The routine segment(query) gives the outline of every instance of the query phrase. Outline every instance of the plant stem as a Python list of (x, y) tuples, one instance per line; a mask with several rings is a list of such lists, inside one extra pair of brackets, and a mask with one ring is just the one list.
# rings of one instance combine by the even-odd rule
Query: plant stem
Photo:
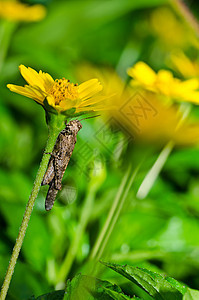
[(109, 227), (112, 219), (116, 210), (122, 194), (123, 192), (127, 181), (130, 173), (130, 168), (129, 168), (124, 176), (118, 191), (112, 205), (106, 220), (102, 229), (97, 239), (90, 255), (90, 259), (93, 259), (97, 257), (97, 254), (104, 238)]
[[(158, 156), (157, 159), (149, 171), (146, 175), (140, 186), (136, 195), (137, 199), (142, 199), (146, 198), (163, 168), (167, 160), (175, 145), (175, 141), (170, 140), (164, 147)], [(191, 109), (191, 105), (184, 105), (182, 102), (179, 109), (182, 113), (180, 120), (179, 120), (175, 130), (177, 132), (178, 129), (182, 126), (189, 114)]]
[(52, 152), (55, 143), (57, 138), (57, 136), (60, 130), (60, 128), (50, 128), (50, 132), (45, 151), (44, 153), (40, 165), (33, 187), (31, 194), (29, 198), (23, 218), (22, 222), (16, 242), (14, 247), (6, 274), (4, 280), (2, 287), (0, 296), (0, 300), (4, 300), (6, 297), (8, 290), (12, 277), (19, 253), (21, 249), (25, 235), (28, 225), (33, 208), (36, 199), (41, 185), (41, 183), (47, 167), (49, 159), (49, 155), (45, 153), (46, 152), (47, 153)]
[(127, 185), (125, 189), (122, 193), (120, 200), (118, 203), (117, 209), (116, 209), (108, 229), (106, 233), (106, 235), (100, 248), (99, 249), (97, 257), (97, 260), (99, 260), (102, 256), (105, 248), (111, 235), (118, 220), (125, 203), (126, 200), (131, 187), (138, 171), (139, 167), (134, 170), (133, 174), (130, 174), (129, 180), (127, 181)]
[(170, 154), (174, 147), (174, 143), (173, 141), (169, 141), (164, 147), (162, 151), (160, 153), (157, 159), (145, 177), (141, 184), (139, 188), (136, 196), (138, 199), (142, 199), (146, 198), (153, 185), (160, 173), (162, 169)]
[(132, 169), (130, 165), (124, 177), (120, 186), (117, 194), (108, 215), (101, 232), (96, 242), (92, 252), (90, 256), (90, 259), (94, 259), (98, 260), (102, 257), (104, 250), (106, 246), (117, 221), (119, 217), (130, 189), (137, 173), (139, 168), (139, 165), (134, 171), (132, 175), (131, 172)]

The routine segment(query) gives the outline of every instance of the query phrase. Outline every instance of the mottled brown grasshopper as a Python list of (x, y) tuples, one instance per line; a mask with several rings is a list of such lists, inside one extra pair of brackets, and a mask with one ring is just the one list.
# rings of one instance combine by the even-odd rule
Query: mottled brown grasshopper
[(49, 187), (45, 202), (45, 209), (48, 211), (52, 209), (57, 194), (59, 190), (61, 190), (62, 186), (61, 182), (64, 174), (69, 162), (76, 143), (77, 135), (79, 131), (82, 127), (82, 124), (77, 120), (71, 120), (66, 126), (59, 134), (49, 161), (47, 169), (42, 182), (42, 185), (49, 185)]

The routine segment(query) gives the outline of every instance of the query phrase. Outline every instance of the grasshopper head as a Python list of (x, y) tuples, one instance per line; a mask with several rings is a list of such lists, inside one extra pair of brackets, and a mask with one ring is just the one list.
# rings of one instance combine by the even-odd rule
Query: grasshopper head
[(68, 125), (70, 127), (71, 131), (72, 131), (77, 134), (78, 132), (82, 127), (82, 125), (79, 120), (73, 120), (69, 122)]

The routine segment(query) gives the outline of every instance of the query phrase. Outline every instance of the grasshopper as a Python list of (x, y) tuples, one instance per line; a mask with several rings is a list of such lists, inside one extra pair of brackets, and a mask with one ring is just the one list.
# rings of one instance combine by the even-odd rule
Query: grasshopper
[(51, 155), (46, 172), (43, 178), (41, 185), (49, 185), (49, 187), (45, 202), (45, 209), (48, 211), (52, 209), (58, 191), (62, 189), (62, 185), (61, 182), (64, 174), (69, 162), (76, 143), (78, 131), (82, 128), (82, 124), (77, 120), (71, 120), (66, 126), (59, 134), (58, 136), (52, 153), (45, 153)]

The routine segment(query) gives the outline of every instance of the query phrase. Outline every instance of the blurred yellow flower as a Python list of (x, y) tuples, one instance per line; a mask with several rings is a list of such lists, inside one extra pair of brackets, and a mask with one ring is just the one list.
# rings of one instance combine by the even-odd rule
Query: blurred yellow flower
[(165, 7), (161, 7), (154, 10), (151, 15), (150, 20), (150, 26), (155, 34), (159, 37), (159, 38), (163, 43), (165, 45), (168, 47), (173, 49), (173, 47), (182, 48), (187, 48), (191, 46), (189, 45), (192, 45), (198, 48), (199, 44), (198, 40), (191, 29), (178, 17), (176, 15), (171, 9)]
[(199, 144), (199, 122), (186, 118), (182, 123), (183, 114), (178, 107), (172, 104), (165, 103), (160, 99), (159, 95), (146, 91), (132, 91), (131, 97), (129, 97), (129, 92), (121, 94), (119, 110), (110, 112), (114, 118), (116, 118), (119, 124), (121, 124), (121, 128), (126, 128), (125, 132), (132, 135), (133, 141), (142, 145), (150, 144), (155, 145), (163, 145), (171, 140), (178, 146), (189, 146)]
[(28, 4), (21, 3), (17, 1), (0, 1), (0, 18), (4, 18), (9, 20), (12, 21), (22, 21), (26, 22), (39, 21), (44, 18), (46, 14), (46, 10), (44, 6), (39, 4), (30, 6), (26, 5)]
[(46, 110), (50, 110), (49, 107), (53, 108), (59, 113), (63, 113), (72, 109), (74, 110), (74, 113), (78, 113), (92, 111), (96, 111), (103, 108), (100, 105), (104, 98), (103, 96), (95, 96), (102, 90), (102, 86), (98, 79), (93, 79), (86, 81), (80, 85), (72, 83), (67, 79), (58, 79), (54, 80), (49, 74), (41, 71), (37, 72), (33, 69), (29, 67), (27, 69), (24, 65), (20, 65), (19, 68), (22, 75), (28, 84), (23, 87), (11, 84), (8, 84), (7, 87), (12, 91), (32, 99), (44, 106)]
[(170, 57), (170, 61), (171, 61), (173, 67), (185, 78), (199, 77), (199, 64), (197, 61), (193, 61), (181, 51), (179, 50), (171, 53)]
[(128, 75), (132, 77), (131, 84), (133, 86), (137, 86), (155, 93), (163, 95), (175, 100), (192, 102), (199, 105), (199, 90), (198, 92), (199, 85), (199, 81), (196, 77), (188, 80), (183, 81), (179, 79), (173, 77), (172, 71), (165, 70), (161, 70), (157, 72), (157, 73), (144, 62), (137, 62), (133, 67), (128, 69)]
[[(112, 95), (109, 99), (110, 108), (112, 102), (112, 109), (107, 110), (105, 115), (104, 115), (106, 122), (113, 122), (114, 126), (117, 124), (120, 129), (129, 138), (131, 137), (134, 144), (151, 145), (149, 144), (161, 146), (171, 140), (178, 146), (187, 146), (199, 143), (199, 122), (186, 118), (182, 124), (182, 114), (177, 106), (167, 102), (161, 101), (162, 96), (159, 94), (129, 86), (121, 79), (115, 71), (109, 68), (96, 68), (87, 64), (81, 66), (77, 71), (81, 80), (85, 80), (88, 74), (99, 78), (103, 85), (105, 94)], [(178, 125), (181, 122), (181, 126)], [(150, 74), (151, 69), (149, 69)], [(150, 77), (148, 79), (150, 82)]]

